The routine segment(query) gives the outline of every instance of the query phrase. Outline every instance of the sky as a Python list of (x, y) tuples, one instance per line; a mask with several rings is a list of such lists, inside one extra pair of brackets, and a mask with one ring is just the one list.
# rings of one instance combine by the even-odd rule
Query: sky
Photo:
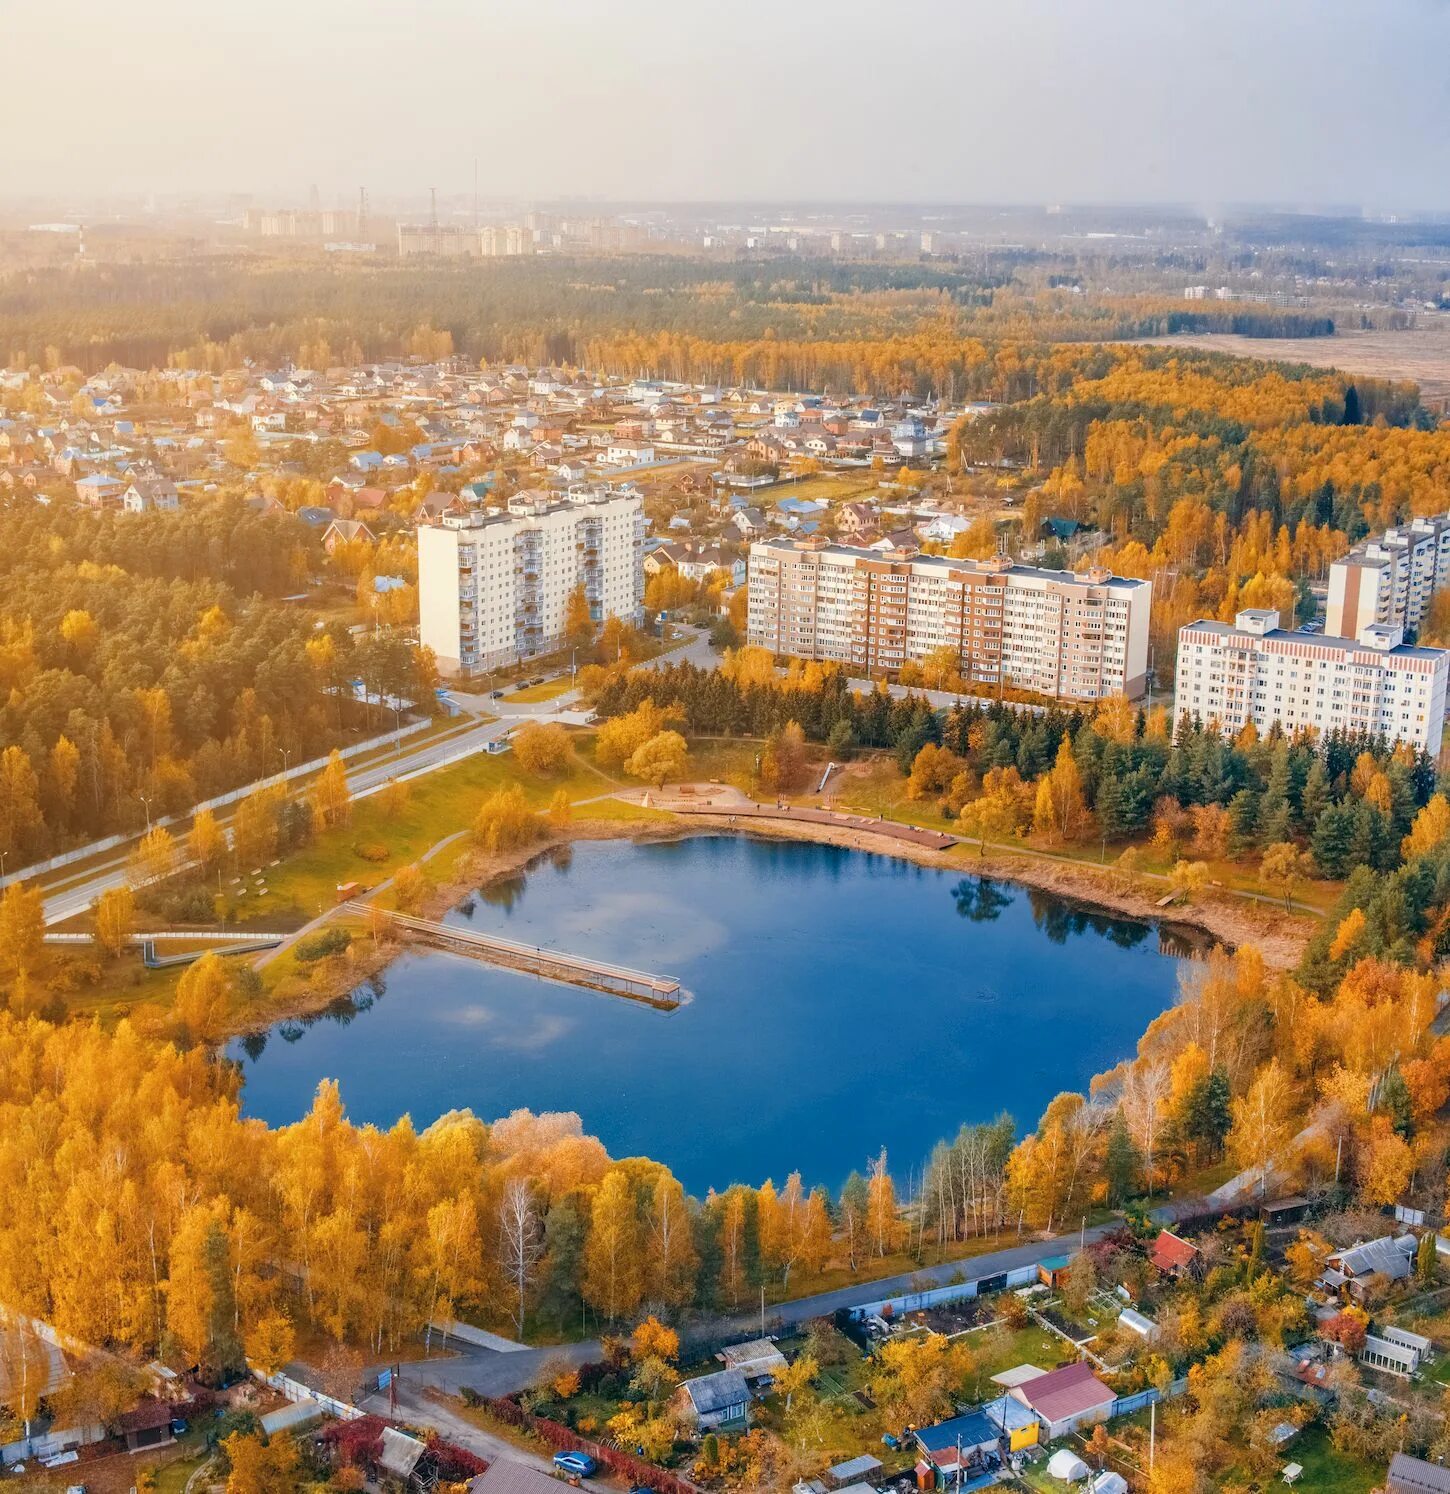
[(324, 204), (354, 200), (362, 183), (375, 195), (471, 192), (475, 156), (484, 199), (546, 200), (566, 196), (665, 201), (1122, 202), (1357, 204), (1386, 209), (1450, 208), (1450, 0), (835, 0), (210, 0), (0, 0), (0, 55), (8, 59), (0, 104), (0, 196), (244, 191), (281, 200), (318, 187)]

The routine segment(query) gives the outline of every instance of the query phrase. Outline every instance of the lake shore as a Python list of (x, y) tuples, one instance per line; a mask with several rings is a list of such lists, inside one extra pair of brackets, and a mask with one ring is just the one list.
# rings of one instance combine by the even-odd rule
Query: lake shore
[[(1273, 970), (1292, 970), (1317, 926), (1315, 919), (1235, 896), (1206, 891), (1192, 904), (1160, 908), (1161, 886), (1130, 878), (1113, 867), (1042, 857), (990, 845), (982, 855), (966, 844), (940, 851), (855, 825), (760, 819), (741, 826), (724, 813), (693, 813), (652, 822), (580, 819), (549, 840), (505, 852), (468, 851), (447, 879), (431, 888), (420, 910), (425, 916), (437, 918), (480, 889), (526, 871), (529, 867), (575, 843), (616, 840), (648, 843), (724, 834), (831, 845), (905, 860), (927, 867), (1002, 880), (1046, 892), (1094, 910), (1147, 923), (1190, 929), (1230, 947), (1253, 943)], [(390, 933), (356, 938), (346, 954), (329, 958), (307, 977), (289, 977), (263, 1009), (246, 1012), (233, 1037), (263, 1031), (280, 1021), (313, 1017), (386, 967), (413, 944)]]

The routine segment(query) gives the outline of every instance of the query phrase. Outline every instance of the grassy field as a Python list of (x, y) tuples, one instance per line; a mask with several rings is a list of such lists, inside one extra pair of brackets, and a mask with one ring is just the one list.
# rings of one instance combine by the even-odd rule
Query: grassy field
[(573, 688), (573, 681), (567, 674), (552, 680), (547, 680), (540, 684), (527, 686), (510, 692), (507, 697), (509, 702), (522, 704), (548, 701), (566, 693)]
[[(888, 754), (854, 763), (849, 774), (834, 783), (839, 809), (883, 815), (886, 819), (960, 834), (960, 827), (941, 816), (934, 796), (912, 801), (906, 794), (906, 783)], [(1114, 861), (1124, 848), (1121, 844), (1094, 841), (1081, 845), (1053, 845), (1041, 836), (1030, 833), (1018, 841), (988, 841), (989, 846), (1026, 849), (1071, 862), (1091, 865)], [(1227, 860), (1209, 861), (1209, 885), (1282, 904), (1282, 900), (1260, 882), (1255, 868)], [(1342, 883), (1308, 880), (1295, 885), (1294, 901), (1322, 914), (1331, 910), (1342, 893)], [(1140, 844), (1138, 870), (1148, 876), (1166, 877), (1177, 857), (1156, 852), (1147, 844)], [(973, 847), (962, 847), (961, 854), (970, 855)]]
[(1204, 349), (1261, 360), (1300, 363), (1381, 378), (1416, 381), (1426, 397), (1445, 398), (1450, 395), (1450, 317), (1421, 314), (1416, 327), (1404, 330), (1341, 331), (1329, 337), (1274, 339), (1248, 338), (1230, 334), (1209, 334), (1145, 339), (1148, 345)]
[(1295, 1487), (1313, 1494), (1366, 1494), (1382, 1485), (1384, 1474), (1383, 1465), (1373, 1465), (1353, 1456), (1336, 1452), (1324, 1428), (1316, 1427), (1307, 1430), (1282, 1451), (1282, 1464), (1297, 1463), (1305, 1470)]

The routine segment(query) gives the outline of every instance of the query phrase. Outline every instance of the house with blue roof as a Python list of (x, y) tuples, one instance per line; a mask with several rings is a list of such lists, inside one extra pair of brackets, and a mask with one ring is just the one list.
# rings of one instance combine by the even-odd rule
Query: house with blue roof
[(933, 1472), (941, 1482), (965, 1489), (977, 1487), (976, 1478), (989, 1482), (1002, 1462), (1001, 1431), (983, 1409), (978, 1408), (915, 1432), (914, 1437), (923, 1457), (917, 1472)]

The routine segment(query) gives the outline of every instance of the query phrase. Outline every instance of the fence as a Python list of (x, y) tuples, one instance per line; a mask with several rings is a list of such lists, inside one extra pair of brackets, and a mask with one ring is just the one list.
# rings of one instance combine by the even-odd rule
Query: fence
[(279, 1371), (271, 1375), (264, 1375), (253, 1369), (254, 1378), (278, 1391), (291, 1402), (314, 1401), (328, 1414), (338, 1419), (348, 1421), (361, 1419), (365, 1414), (356, 1407), (313, 1389)]
[(904, 1294), (854, 1306), (850, 1310), (851, 1316), (857, 1320), (881, 1315), (888, 1306), (893, 1315), (972, 1298), (995, 1291), (1014, 1288), (1035, 1283), (1038, 1279), (1038, 1265), (1034, 1263), (1000, 1273), (912, 1293)]
[(483, 1397), (473, 1393), (475, 1401), (507, 1424), (532, 1431), (551, 1447), (559, 1451), (581, 1451), (596, 1459), (601, 1466), (625, 1476), (633, 1487), (652, 1490), (659, 1494), (705, 1494), (699, 1487), (681, 1476), (661, 1468), (615, 1446), (598, 1442), (580, 1435), (561, 1423), (527, 1412), (512, 1399)]
[[(0, 876), (0, 888), (68, 866), (124, 845), (134, 838), (133, 832), (110, 836)], [(193, 806), (191, 810), (178, 815), (159, 817), (152, 821), (153, 825), (165, 827), (183, 822), (202, 810), (219, 808), (239, 801), (255, 790), (261, 783), (289, 781), (322, 770), (328, 759), (320, 757), (265, 779), (252, 782)], [(424, 729), (431, 723), (425, 718), (393, 731), (339, 749), (341, 756), (345, 759), (399, 742)]]
[(1156, 1388), (1150, 1388), (1127, 1396), (1119, 1397), (1114, 1403), (1109, 1416), (1114, 1419), (1134, 1413), (1166, 1398), (1172, 1398), (1182, 1395), (1186, 1390), (1188, 1382), (1185, 1377), (1171, 1382), (1162, 1392)]

